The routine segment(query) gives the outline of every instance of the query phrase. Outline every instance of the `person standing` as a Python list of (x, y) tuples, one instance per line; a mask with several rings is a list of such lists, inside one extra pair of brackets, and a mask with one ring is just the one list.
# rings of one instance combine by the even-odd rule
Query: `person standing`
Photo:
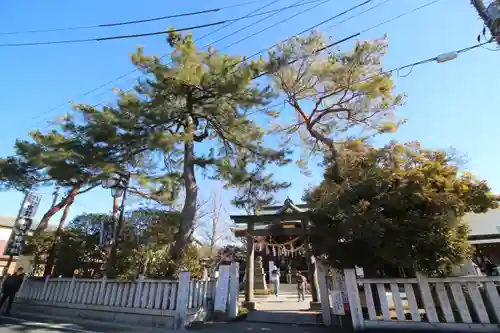
[(275, 266), (271, 274), (271, 279), (273, 286), (274, 291), (274, 295), (277, 297), (279, 294), (280, 276), (280, 274), (276, 266)]
[(23, 268), (18, 268), (16, 272), (12, 275), (8, 276), (3, 283), (2, 288), (2, 295), (0, 299), (0, 309), (4, 304), (7, 300), (7, 305), (6, 309), (4, 313), (5, 315), (9, 315), (16, 295), (20, 288), (23, 282), (24, 278)]
[(297, 271), (297, 285), (298, 299), (299, 303), (301, 301), (305, 301), (305, 291), (307, 283), (307, 280), (303, 274), (299, 271)]

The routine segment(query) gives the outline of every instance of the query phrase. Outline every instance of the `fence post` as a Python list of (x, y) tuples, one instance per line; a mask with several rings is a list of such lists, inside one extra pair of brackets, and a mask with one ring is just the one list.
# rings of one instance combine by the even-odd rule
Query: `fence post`
[(70, 303), (72, 302), (73, 296), (75, 289), (75, 281), (76, 279), (74, 275), (73, 275), (71, 280), (68, 292), (66, 296), (65, 302)]
[(177, 293), (176, 308), (177, 325), (177, 329), (181, 329), (184, 328), (188, 313), (188, 307), (190, 284), (190, 272), (181, 272), (179, 275), (179, 281)]
[(24, 296), (25, 285), (27, 284), (28, 279), (27, 275), (24, 275), (23, 278), (23, 280), (19, 290), (17, 294), (17, 298), (23, 299), (21, 298), (28, 298)]
[(228, 289), (229, 285), (230, 267), (229, 265), (221, 265), (219, 268), (219, 275), (218, 279), (216, 283), (216, 288), (214, 306), (214, 312), (222, 313), (226, 313), (227, 307)]
[(106, 290), (107, 277), (105, 276), (103, 276), (100, 287), (99, 291), (98, 304), (103, 305), (104, 303), (105, 294)]
[(344, 269), (345, 282), (351, 315), (354, 330), (359, 330), (364, 329), (364, 319), (360, 299), (359, 291), (357, 282), (356, 277), (355, 269)]
[(134, 303), (134, 307), (139, 308), (141, 307), (143, 296), (143, 291), (144, 275), (139, 275), (139, 276), (136, 282), (135, 294)]
[(428, 281), (427, 276), (421, 273), (417, 273), (416, 275), (421, 296), (423, 301), (427, 319), (431, 323), (440, 323), (438, 318), (436, 309)]
[(331, 326), (331, 307), (330, 300), (327, 283), (327, 276), (328, 271), (326, 267), (322, 263), (318, 261), (317, 263), (318, 277), (318, 281), (319, 285), (321, 310), (322, 310), (323, 323), (327, 326)]
[(50, 277), (48, 274), (44, 279), (44, 287), (43, 285), (41, 300), (44, 301), (45, 301), (49, 281)]
[(239, 262), (232, 262), (230, 266), (229, 288), (228, 311), (228, 318), (231, 319), (236, 318), (238, 314), (238, 308), (239, 286)]

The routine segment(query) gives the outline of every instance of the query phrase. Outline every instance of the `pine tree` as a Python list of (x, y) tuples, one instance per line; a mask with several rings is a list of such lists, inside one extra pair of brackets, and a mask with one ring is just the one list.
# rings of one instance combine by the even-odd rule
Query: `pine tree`
[[(267, 148), (264, 141), (266, 130), (249, 116), (249, 111), (265, 107), (274, 96), (270, 87), (252, 83), (253, 77), (262, 71), (265, 65), (261, 60), (249, 62), (240, 57), (232, 57), (212, 49), (205, 51), (196, 49), (191, 35), (183, 35), (171, 32), (168, 41), (173, 50), (171, 54), (171, 65), (162, 64), (159, 57), (146, 56), (140, 47), (132, 57), (132, 62), (148, 76), (138, 85), (134, 93), (121, 93), (117, 108), (100, 110), (87, 106), (78, 106), (88, 123), (110, 130), (129, 140), (128, 148), (134, 151), (136, 170), (134, 181), (141, 189), (142, 195), (164, 203), (169, 203), (178, 197), (182, 189), (184, 193), (181, 224), (169, 253), (172, 263), (167, 274), (173, 274), (183, 257), (195, 219), (198, 190), (197, 177), (200, 173), (209, 178), (222, 181), (227, 186), (239, 186), (246, 182), (252, 182), (251, 172), (270, 163), (281, 165), (289, 162), (286, 149)], [(270, 112), (259, 112), (271, 116)]]
[[(284, 96), (286, 101), (296, 113), (297, 119), (293, 124), (282, 124), (280, 128), (287, 136), (299, 133), (302, 140), (300, 144), (308, 148), (304, 150), (304, 154), (320, 151), (325, 152), (338, 162), (335, 167), (341, 169), (341, 158), (345, 143), (353, 140), (366, 141), (381, 133), (394, 132), (402, 122), (396, 119), (395, 109), (403, 102), (403, 96), (394, 93), (394, 84), (390, 75), (383, 72), (382, 58), (386, 51), (387, 44), (385, 39), (373, 41), (358, 41), (353, 50), (346, 52), (333, 52), (328, 55), (328, 43), (320, 33), (314, 32), (310, 36), (294, 38), (270, 51), (270, 64), (266, 73), (273, 78), (277, 88)], [(298, 161), (301, 167), (305, 167), (305, 154), (304, 158)], [(340, 182), (342, 179), (342, 172), (337, 172)]]

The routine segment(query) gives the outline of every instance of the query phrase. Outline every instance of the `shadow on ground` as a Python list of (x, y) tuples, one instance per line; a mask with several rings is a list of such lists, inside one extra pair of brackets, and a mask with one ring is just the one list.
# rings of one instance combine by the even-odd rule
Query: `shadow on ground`
[(23, 318), (18, 318), (14, 317), (12, 318), (0, 317), (0, 333), (23, 333), (27, 332), (40, 333), (85, 333), (89, 332), (110, 333), (123, 333), (123, 329), (107, 327), (100, 327), (90, 324), (77, 325), (68, 323), (60, 323), (55, 321), (47, 320), (40, 321), (35, 318), (29, 318), (23, 315)]
[(308, 326), (289, 324), (265, 323), (257, 322), (239, 321), (237, 322), (226, 322), (206, 323), (198, 329), (192, 329), (192, 331), (226, 333), (240, 333), (247, 332), (245, 333), (260, 332), (287, 333), (332, 333), (332, 329), (324, 326)]
[(246, 319), (247, 322), (264, 323), (290, 324), (295, 325), (322, 325), (322, 319), (321, 315), (315, 312), (311, 312), (307, 309), (301, 310), (295, 310), (282, 309), (284, 310), (264, 311), (254, 311), (249, 313)]

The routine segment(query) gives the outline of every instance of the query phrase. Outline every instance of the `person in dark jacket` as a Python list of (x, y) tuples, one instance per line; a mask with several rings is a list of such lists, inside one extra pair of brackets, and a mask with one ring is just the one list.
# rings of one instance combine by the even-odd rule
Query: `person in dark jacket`
[(15, 298), (16, 293), (18, 292), (23, 282), (24, 278), (23, 268), (19, 268), (16, 273), (7, 277), (4, 282), (2, 286), (2, 295), (0, 299), (0, 309), (4, 304), (7, 300), (7, 305), (6, 309), (4, 313), (6, 315), (10, 315), (11, 308)]

